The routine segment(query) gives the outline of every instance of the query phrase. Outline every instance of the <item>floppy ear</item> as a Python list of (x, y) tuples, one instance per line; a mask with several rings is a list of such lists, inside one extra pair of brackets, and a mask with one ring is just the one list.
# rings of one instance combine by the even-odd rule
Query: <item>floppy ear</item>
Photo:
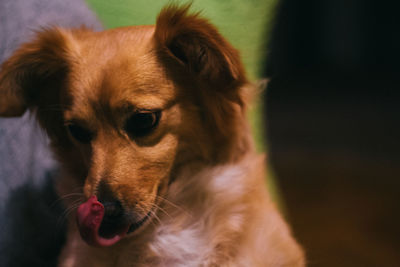
[(201, 105), (201, 116), (213, 139), (215, 149), (213, 157), (215, 161), (219, 162), (238, 159), (249, 145), (247, 135), (248, 133), (245, 112), (248, 89), (245, 72), (238, 53), (219, 33), (215, 27), (197, 14), (188, 14), (189, 5), (181, 7), (170, 6), (163, 9), (158, 17), (154, 37), (161, 61), (165, 64), (170, 75), (188, 91), (195, 99), (196, 104)]
[(221, 88), (234, 87), (245, 82), (245, 78), (244, 69), (241, 63), (237, 50), (232, 47), (207, 20), (200, 18), (198, 13), (190, 14), (188, 12), (190, 5), (181, 7), (169, 6), (163, 9), (157, 19), (155, 34), (155, 38), (157, 43), (163, 50), (191, 72), (204, 81), (216, 88)]
[(58, 94), (57, 88), (65, 76), (68, 70), (67, 57), (67, 43), (65, 34), (59, 29), (56, 28), (52, 29), (47, 29), (39, 32), (34, 40), (21, 46), (20, 48), (16, 50), (12, 56), (2, 64), (0, 71), (0, 116), (19, 116), (23, 114), (27, 108), (33, 108), (39, 106), (50, 98), (55, 99)]

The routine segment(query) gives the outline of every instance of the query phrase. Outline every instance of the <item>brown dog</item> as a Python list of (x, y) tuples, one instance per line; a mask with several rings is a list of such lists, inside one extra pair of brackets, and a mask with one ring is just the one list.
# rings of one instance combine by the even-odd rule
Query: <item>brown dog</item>
[(155, 26), (126, 27), (101, 32), (79, 29), (72, 30), (53, 28), (38, 33), (36, 39), (22, 46), (3, 64), (0, 74), (0, 114), (4, 116), (19, 116), (28, 109), (32, 110), (52, 141), (52, 147), (65, 171), (59, 182), (59, 191), (69, 210), (78, 210), (70, 213), (68, 239), (60, 259), (60, 266), (304, 266), (303, 254), (270, 199), (264, 183), (264, 159), (255, 154), (246, 119), (246, 108), (249, 88), (238, 53), (208, 22), (197, 15), (188, 13), (188, 8), (166, 7), (159, 16)]

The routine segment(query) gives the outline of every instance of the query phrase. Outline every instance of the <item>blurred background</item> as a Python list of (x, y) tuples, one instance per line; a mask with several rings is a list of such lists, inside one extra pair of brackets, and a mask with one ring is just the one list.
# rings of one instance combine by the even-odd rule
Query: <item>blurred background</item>
[(400, 266), (400, 217), (398, 211), (400, 200), (400, 156), (399, 94), (400, 84), (400, 33), (399, 2), (391, 1), (381, 2), (370, 0), (317, 0), (305, 1), (283, 0), (278, 3), (272, 32), (269, 36), (268, 55), (263, 74), (271, 78), (265, 98), (265, 120), (267, 124), (268, 150), (286, 206), (288, 215), (296, 235), (305, 248), (308, 256), (309, 266)]
[[(400, 154), (399, 96), (400, 82), (399, 68), (400, 56), (400, 4), (394, 1), (381, 2), (370, 0), (312, 0), (308, 1), (286, 0), (194, 0), (192, 10), (199, 11), (219, 27), (220, 31), (240, 50), (250, 77), (253, 81), (268, 78), (268, 86), (251, 110), (250, 115), (259, 151), (267, 150), (270, 164), (269, 181), (273, 194), (278, 200), (300, 243), (304, 246), (310, 266), (400, 266), (400, 218), (397, 207), (400, 203)], [(96, 0), (86, 0), (107, 28), (135, 24), (153, 24), (158, 12), (168, 1), (126, 0), (111, 1)], [(187, 1), (174, 1), (181, 4)]]

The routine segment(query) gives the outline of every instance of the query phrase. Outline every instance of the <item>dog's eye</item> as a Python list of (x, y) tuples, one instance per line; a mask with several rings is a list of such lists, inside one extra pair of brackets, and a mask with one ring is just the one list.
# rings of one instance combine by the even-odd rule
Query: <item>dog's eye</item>
[(137, 137), (142, 137), (149, 134), (155, 129), (158, 124), (160, 119), (161, 113), (160, 111), (153, 112), (149, 111), (142, 111), (134, 114), (130, 117), (128, 119), (126, 122), (125, 126), (125, 130), (128, 134), (130, 136), (134, 138)]
[(71, 136), (77, 141), (81, 143), (86, 144), (90, 143), (92, 139), (92, 133), (88, 130), (76, 124), (70, 124), (66, 126)]

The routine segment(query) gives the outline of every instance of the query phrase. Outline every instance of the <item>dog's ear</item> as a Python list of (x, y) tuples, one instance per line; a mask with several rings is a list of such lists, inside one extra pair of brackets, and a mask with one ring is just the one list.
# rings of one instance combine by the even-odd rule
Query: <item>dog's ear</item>
[(238, 52), (220, 35), (217, 29), (206, 20), (200, 17), (198, 13), (192, 14), (188, 12), (190, 5), (181, 7), (169, 6), (162, 10), (157, 19), (155, 34), (156, 43), (165, 51), (188, 69), (192, 73), (211, 84), (215, 88), (231, 88), (237, 85), (245, 82), (245, 76)]
[(29, 108), (34, 108), (39, 106), (43, 103), (57, 97), (58, 91), (56, 87), (60, 85), (68, 70), (68, 49), (67, 45), (66, 34), (59, 29), (55, 28), (51, 29), (45, 29), (37, 33), (35, 39), (28, 43), (24, 44), (18, 49), (14, 53), (11, 57), (2, 64), (0, 71), (0, 116), (20, 116)]
[(172, 77), (185, 88), (192, 89), (189, 93), (195, 97), (198, 104), (202, 106), (202, 116), (215, 144), (216, 151), (212, 157), (218, 162), (237, 159), (250, 144), (247, 141), (247, 126), (245, 118), (245, 112), (248, 90), (246, 75), (237, 50), (232, 47), (220, 34), (217, 29), (206, 20), (200, 17), (198, 13), (189, 14), (189, 5), (181, 7), (170, 6), (163, 9), (158, 17), (154, 37), (157, 50), (160, 54), (161, 61), (165, 64)]

